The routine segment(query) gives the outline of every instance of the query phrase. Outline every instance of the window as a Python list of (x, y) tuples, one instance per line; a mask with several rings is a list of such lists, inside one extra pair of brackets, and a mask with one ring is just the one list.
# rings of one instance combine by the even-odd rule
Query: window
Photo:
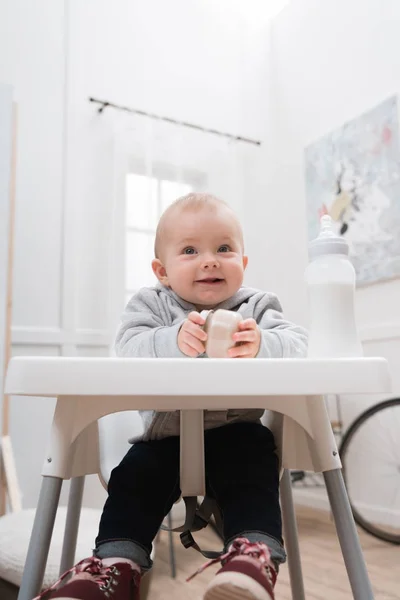
[(188, 184), (139, 174), (129, 173), (126, 177), (126, 208), (125, 217), (126, 228), (125, 253), (125, 302), (127, 303), (131, 296), (142, 287), (155, 285), (156, 279), (151, 268), (151, 262), (154, 257), (154, 248), (155, 234), (158, 221), (162, 213), (174, 200), (192, 191), (193, 187)]

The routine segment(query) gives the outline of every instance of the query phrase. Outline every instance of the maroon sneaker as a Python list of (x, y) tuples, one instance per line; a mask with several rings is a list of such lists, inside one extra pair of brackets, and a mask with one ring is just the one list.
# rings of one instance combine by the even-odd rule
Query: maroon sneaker
[[(140, 574), (127, 563), (123, 562), (110, 565), (103, 565), (102, 561), (94, 556), (80, 562), (61, 576), (59, 580), (33, 600), (135, 600), (139, 600)], [(68, 575), (73, 575), (65, 584), (60, 586)]]
[(208, 562), (195, 573), (199, 573), (215, 562), (221, 561), (223, 565), (209, 584), (206, 589), (203, 600), (275, 600), (274, 590), (277, 574), (270, 557), (270, 552), (268, 546), (262, 542), (252, 543), (245, 538), (236, 538), (226, 553), (219, 558)]

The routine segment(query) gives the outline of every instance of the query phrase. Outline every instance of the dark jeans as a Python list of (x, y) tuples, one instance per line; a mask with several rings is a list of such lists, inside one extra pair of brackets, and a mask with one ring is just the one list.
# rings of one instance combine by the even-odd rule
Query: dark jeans
[[(282, 543), (282, 531), (279, 498), (279, 470), (273, 435), (262, 423), (240, 422), (205, 431), (205, 457), (207, 494), (215, 499), (222, 513), (225, 542), (233, 539), (242, 533), (251, 531), (263, 533)], [(118, 466), (113, 470), (108, 487), (109, 495), (102, 514), (96, 546), (116, 540), (134, 541), (151, 553), (152, 543), (164, 518), (180, 495), (179, 482), (179, 437), (175, 436), (159, 440), (135, 443)]]

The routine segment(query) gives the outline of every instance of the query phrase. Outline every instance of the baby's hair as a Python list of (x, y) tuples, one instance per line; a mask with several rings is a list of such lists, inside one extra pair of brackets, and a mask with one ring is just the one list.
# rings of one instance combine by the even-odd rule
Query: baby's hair
[(226, 202), (211, 194), (207, 193), (202, 193), (192, 192), (175, 200), (162, 214), (157, 227), (155, 239), (154, 253), (156, 258), (160, 258), (160, 251), (161, 239), (165, 233), (167, 220), (175, 211), (179, 210), (183, 211), (187, 210), (198, 211), (204, 208), (208, 208), (216, 210), (221, 206), (230, 210), (232, 210)]

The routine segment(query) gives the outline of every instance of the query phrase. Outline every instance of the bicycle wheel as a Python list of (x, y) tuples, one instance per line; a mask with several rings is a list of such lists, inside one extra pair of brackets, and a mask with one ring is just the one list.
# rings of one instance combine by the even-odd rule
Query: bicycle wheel
[(344, 436), (339, 450), (343, 466), (343, 473), (355, 521), (365, 531), (382, 540), (395, 544), (400, 544), (400, 397), (381, 402), (362, 413), (352, 424)]

